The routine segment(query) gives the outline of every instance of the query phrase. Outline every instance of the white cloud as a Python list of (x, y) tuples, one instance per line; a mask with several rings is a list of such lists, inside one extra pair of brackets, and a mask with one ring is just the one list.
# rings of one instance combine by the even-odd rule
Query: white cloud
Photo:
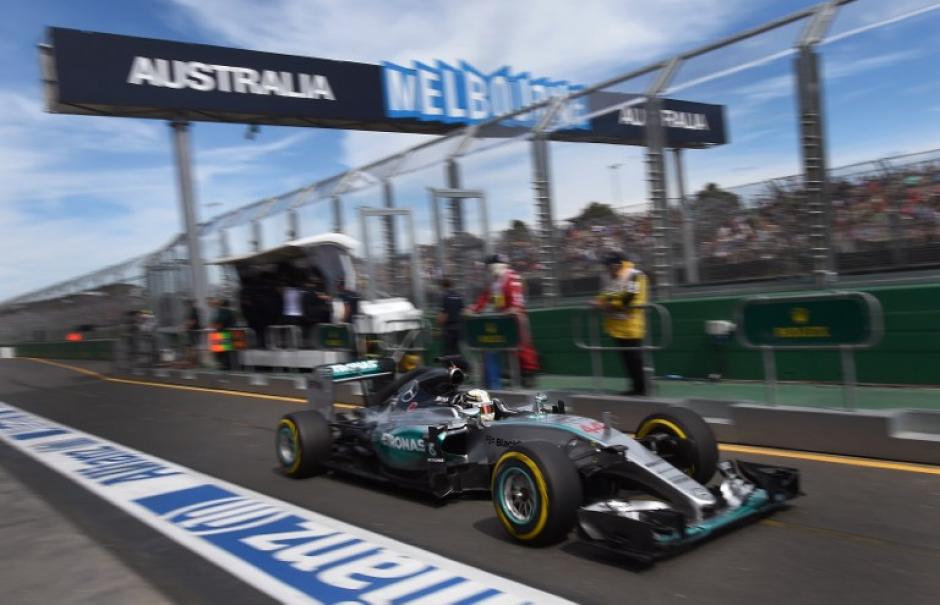
[[(0, 301), (157, 249), (180, 231), (177, 189), (168, 129), (162, 123), (134, 120), (45, 114), (38, 108), (37, 100), (22, 91), (0, 90), (0, 103), (14, 110), (0, 114), (0, 253)], [(196, 150), (197, 197), (202, 201), (219, 200), (227, 207), (240, 205), (288, 188), (288, 182), (299, 177), (279, 172), (277, 158), (314, 133), (304, 130), (268, 141)]]
[(713, 0), (662, 0), (653, 4), (639, 0), (607, 0), (577, 3), (543, 0), (452, 2), (447, 3), (366, 1), (292, 0), (257, 2), (250, 0), (171, 0), (208, 31), (230, 42), (250, 48), (364, 62), (467, 59), (486, 71), (507, 64), (554, 77), (585, 78), (585, 66), (606, 70), (653, 59), (680, 44), (687, 46), (724, 28), (741, 2)]

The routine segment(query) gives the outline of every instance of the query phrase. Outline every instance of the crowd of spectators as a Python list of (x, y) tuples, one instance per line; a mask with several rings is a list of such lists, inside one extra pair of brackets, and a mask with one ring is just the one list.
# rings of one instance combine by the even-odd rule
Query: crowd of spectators
[[(734, 266), (766, 276), (803, 273), (811, 264), (810, 227), (812, 219), (798, 178), (727, 190), (711, 184), (695, 195), (690, 203), (696, 252), (706, 282), (711, 268), (716, 276), (735, 275)], [(940, 161), (931, 161), (831, 178), (830, 187), (833, 213), (832, 244), (836, 256), (857, 253), (874, 253), (872, 262), (887, 270), (900, 257), (887, 254), (892, 250), (940, 245)], [(608, 206), (594, 202), (578, 216), (565, 222), (559, 227), (556, 261), (562, 268), (561, 279), (597, 276), (598, 260), (605, 249), (627, 250), (642, 266), (651, 267), (654, 244), (652, 218), (649, 212), (620, 212)], [(496, 238), (496, 250), (508, 256), (514, 268), (524, 276), (535, 276), (542, 268), (537, 234), (521, 221), (516, 221)], [(681, 215), (674, 205), (667, 216), (673, 262), (681, 267)], [(940, 249), (935, 260), (940, 264)]]
[[(832, 202), (832, 245), (836, 255), (904, 249), (940, 243), (940, 163), (927, 162), (891, 171), (871, 172), (833, 179), (830, 183), (830, 198)], [(780, 268), (805, 261), (811, 246), (808, 227), (812, 222), (803, 193), (796, 185), (768, 184), (756, 195), (740, 196), (735, 207), (718, 214), (723, 219), (709, 224), (708, 220), (697, 221), (696, 229), (699, 240), (699, 255), (703, 260), (728, 264), (773, 260), (780, 261)], [(700, 194), (698, 201), (707, 205), (709, 196)], [(885, 253), (883, 262), (890, 262), (891, 256)], [(723, 194), (735, 195), (734, 191)]]

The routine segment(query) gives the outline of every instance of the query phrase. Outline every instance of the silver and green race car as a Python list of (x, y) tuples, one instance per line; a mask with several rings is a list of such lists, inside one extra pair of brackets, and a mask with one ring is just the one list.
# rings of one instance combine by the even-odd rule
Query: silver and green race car
[[(719, 462), (717, 444), (708, 423), (690, 409), (675, 407), (650, 415), (639, 424), (633, 438), (613, 427), (606, 414), (601, 420), (568, 414), (562, 401), (551, 404), (540, 394), (529, 405), (509, 407), (480, 389), (465, 389), (459, 359), (445, 358), (441, 367), (420, 368), (395, 378), (393, 361), (380, 359), (318, 367), (308, 395), (309, 409), (284, 416), (277, 427), (276, 450), (280, 466), (290, 477), (306, 477), (329, 470), (356, 475), (427, 492), (439, 499), (473, 491), (491, 492), (497, 517), (509, 535), (523, 544), (542, 545), (559, 542), (575, 528), (581, 540), (640, 559), (653, 559), (698, 541), (732, 525), (777, 510), (799, 494), (799, 472), (795, 469), (738, 461)], [(363, 404), (355, 408), (348, 403), (354, 396)]]

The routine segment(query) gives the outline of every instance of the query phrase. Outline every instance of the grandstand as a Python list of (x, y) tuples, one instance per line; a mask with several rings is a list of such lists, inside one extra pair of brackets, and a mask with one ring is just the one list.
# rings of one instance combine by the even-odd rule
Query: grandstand
[[(865, 273), (923, 269), (940, 266), (940, 150), (903, 155), (833, 169), (830, 176), (836, 268), (840, 274)], [(693, 196), (691, 207), (701, 284), (717, 284), (806, 275), (811, 269), (806, 226), (808, 219), (799, 177), (792, 176), (723, 189), (712, 183)], [(612, 210), (609, 216), (584, 220), (572, 216), (562, 225), (558, 258), (565, 271), (561, 278), (562, 291), (572, 295), (594, 292), (599, 274), (597, 262), (603, 250), (618, 247), (635, 255), (643, 267), (652, 264), (652, 214), (647, 210), (636, 211), (640, 203)], [(499, 234), (497, 248), (510, 257), (518, 271), (535, 280), (540, 270), (536, 235), (522, 223)], [(668, 219), (673, 233), (677, 232), (681, 218), (678, 201), (673, 200)], [(670, 244), (675, 259), (682, 259), (680, 238), (673, 237)], [(677, 284), (690, 285), (680, 264), (677, 268)]]

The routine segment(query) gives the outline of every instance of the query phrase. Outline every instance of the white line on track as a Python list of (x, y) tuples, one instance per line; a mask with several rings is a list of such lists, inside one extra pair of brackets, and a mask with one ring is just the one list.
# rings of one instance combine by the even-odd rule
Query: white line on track
[(272, 597), (288, 603), (383, 604), (444, 605), (448, 603), (502, 605), (529, 603), (546, 604), (571, 603), (558, 597), (407, 544), (273, 498), (27, 412), (19, 408), (0, 402), (0, 440), (75, 482), (159, 532)]

